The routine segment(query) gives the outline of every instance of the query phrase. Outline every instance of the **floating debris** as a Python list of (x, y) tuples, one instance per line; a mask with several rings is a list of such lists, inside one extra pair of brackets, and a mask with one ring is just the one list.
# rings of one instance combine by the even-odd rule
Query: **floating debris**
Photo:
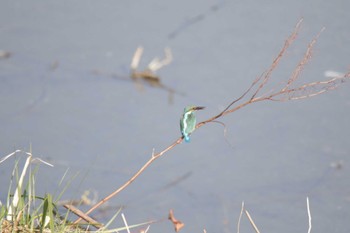
[[(164, 54), (165, 54), (163, 59), (156, 57), (153, 59), (151, 61), (144, 70), (138, 70), (139, 65), (144, 49), (141, 45), (136, 50), (132, 58), (130, 65), (130, 73), (129, 77), (116, 74), (108, 74), (112, 77), (116, 79), (126, 81), (130, 81), (130, 80), (134, 82), (136, 87), (139, 91), (144, 91), (144, 83), (152, 87), (159, 88), (166, 90), (169, 94), (168, 101), (171, 105), (173, 102), (173, 98), (174, 94), (184, 95), (184, 94), (162, 84), (161, 79), (155, 72), (165, 66), (170, 64), (173, 59), (172, 53), (170, 48), (166, 47), (164, 50)], [(93, 70), (92, 72), (97, 75), (108, 75), (104, 72), (100, 70)]]
[(172, 209), (171, 208), (169, 212), (168, 219), (173, 223), (175, 230), (175, 232), (179, 232), (184, 226), (185, 224), (182, 222), (178, 220), (174, 217), (174, 214)]
[(60, 63), (56, 60), (57, 61), (52, 62), (50, 65), (49, 69), (50, 71), (54, 71), (58, 68), (59, 64)]
[[(170, 48), (166, 48), (164, 49), (165, 55), (164, 59), (160, 59), (156, 57), (149, 63), (146, 69), (142, 71), (138, 71), (138, 66), (142, 56), (144, 50), (142, 46), (139, 46), (136, 50), (132, 59), (130, 67), (131, 69), (131, 73), (130, 77), (135, 81), (142, 80), (149, 84), (151, 86), (164, 88), (164, 87), (161, 83), (160, 78), (156, 73), (156, 71), (167, 65), (169, 65), (172, 61), (173, 60), (172, 53)], [(140, 89), (144, 88), (139, 84), (141, 83), (137, 82), (138, 88)]]
[(10, 57), (11, 55), (11, 53), (7, 51), (1, 50), (0, 51), (0, 59), (6, 59)]

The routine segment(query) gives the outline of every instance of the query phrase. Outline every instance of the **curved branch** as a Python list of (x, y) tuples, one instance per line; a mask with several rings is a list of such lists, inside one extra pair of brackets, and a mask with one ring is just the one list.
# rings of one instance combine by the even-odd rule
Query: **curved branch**
[[(156, 154), (152, 153), (152, 157), (135, 173), (132, 177), (121, 186), (106, 197), (101, 200), (88, 210), (85, 214), (87, 215), (89, 214), (96, 209), (106, 202), (119, 193), (128, 186), (139, 176), (146, 170), (146, 168), (158, 158), (171, 149), (182, 142), (183, 138), (179, 138), (173, 143), (165, 149), (162, 151)], [(83, 219), (82, 218), (79, 218), (73, 223), (76, 224)]]
[[(291, 77), (288, 80), (278, 91), (272, 89), (257, 97), (257, 96), (269, 81), (273, 72), (278, 65), (283, 56), (286, 51), (296, 38), (301, 26), (302, 18), (296, 25), (292, 33), (286, 40), (281, 50), (270, 66), (268, 70), (254, 80), (248, 89), (238, 98), (234, 100), (222, 111), (218, 114), (208, 119), (197, 124), (196, 129), (201, 127), (208, 123), (213, 122), (217, 119), (234, 112), (248, 105), (253, 103), (267, 100), (276, 101), (283, 101), (307, 98), (321, 94), (336, 88), (342, 83), (350, 79), (350, 72), (342, 76), (333, 78), (325, 81), (312, 82), (296, 87), (291, 87), (300, 76), (301, 72), (307, 63), (310, 61), (313, 48), (320, 34), (325, 29), (322, 29), (318, 35), (310, 42), (303, 57), (298, 64), (292, 73)], [(180, 137), (168, 147), (156, 154), (153, 153), (151, 158), (128, 180), (121, 186), (99, 202), (86, 212), (87, 215), (115, 196), (128, 186), (138, 177), (157, 159), (183, 141), (183, 137)], [(243, 100), (250, 92), (251, 94), (250, 98), (239, 104), (237, 103)], [(74, 222), (76, 224), (82, 219), (81, 217)], [(254, 92), (253, 90), (257, 85), (257, 88)]]

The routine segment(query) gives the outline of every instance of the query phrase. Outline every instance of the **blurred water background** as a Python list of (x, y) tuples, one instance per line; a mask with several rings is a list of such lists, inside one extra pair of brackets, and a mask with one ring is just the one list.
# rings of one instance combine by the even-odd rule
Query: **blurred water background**
[[(66, 180), (73, 180), (62, 199), (79, 199), (85, 190), (89, 190), (101, 199), (122, 184), (150, 158), (153, 149), (159, 152), (180, 136), (179, 119), (185, 106), (192, 104), (206, 107), (205, 111), (198, 112), (197, 120), (204, 120), (216, 114), (246, 89), (257, 76), (267, 69), (300, 18), (304, 18), (303, 26), (296, 41), (273, 76), (274, 83), (285, 81), (303, 55), (310, 40), (325, 27), (315, 47), (313, 57), (302, 74), (302, 82), (325, 80), (324, 72), (328, 70), (343, 72), (349, 71), (350, 39), (349, 1), (156, 1), (1, 1), (0, 16), (0, 50), (9, 52), (11, 57), (0, 59), (0, 149), (2, 157), (17, 149), (29, 150), (31, 144), (33, 154), (54, 164), (54, 169), (41, 165), (38, 173), (36, 190), (38, 194), (57, 193), (63, 188), (57, 185), (67, 170)], [(221, 124), (210, 124), (193, 133), (191, 142), (179, 145), (149, 167), (147, 171), (118, 196), (110, 201), (106, 212), (95, 212), (92, 216), (102, 220), (111, 216), (122, 205), (129, 224), (167, 217), (168, 209), (174, 209), (176, 217), (185, 222), (184, 232), (231, 232), (235, 232), (242, 200), (262, 232), (306, 232), (308, 227), (306, 207), (306, 196), (310, 198), (314, 232), (350, 232), (349, 138), (350, 86), (346, 83), (337, 90), (314, 98), (289, 102), (265, 102), (252, 105), (223, 118), (228, 130), (226, 141)], [(140, 67), (144, 68), (152, 58), (164, 56), (164, 47), (171, 47), (174, 61), (157, 72), (163, 84), (185, 95), (175, 94), (171, 103), (167, 91), (145, 85), (141, 92), (133, 82), (114, 77), (128, 77), (131, 58), (136, 48), (141, 45), (145, 48)], [(4, 204), (15, 158), (0, 164), (0, 199)], [(151, 226), (150, 232), (172, 232), (172, 227), (168, 220)], [(245, 217), (241, 227), (246, 232), (253, 232)], [(119, 218), (114, 225), (123, 225)]]

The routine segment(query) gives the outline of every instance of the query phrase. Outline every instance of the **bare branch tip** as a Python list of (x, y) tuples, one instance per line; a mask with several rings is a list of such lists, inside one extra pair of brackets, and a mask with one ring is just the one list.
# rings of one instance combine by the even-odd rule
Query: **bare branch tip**
[(296, 29), (300, 28), (302, 23), (304, 19), (302, 17), (298, 22), (295, 27)]

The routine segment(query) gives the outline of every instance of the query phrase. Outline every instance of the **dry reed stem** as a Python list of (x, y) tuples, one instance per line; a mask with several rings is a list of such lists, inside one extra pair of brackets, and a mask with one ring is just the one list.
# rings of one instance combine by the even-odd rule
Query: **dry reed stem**
[(245, 214), (246, 214), (248, 218), (256, 233), (260, 233), (259, 229), (257, 227), (252, 218), (247, 210), (245, 210)]
[(242, 202), (241, 210), (240, 213), (239, 218), (237, 224), (237, 233), (240, 233), (240, 228), (241, 220), (243, 215), (243, 211), (245, 213), (249, 221), (253, 227), (256, 233), (260, 233), (259, 229), (257, 227), (248, 211), (246, 210), (244, 206), (244, 202)]
[[(296, 100), (315, 96), (336, 88), (342, 83), (346, 81), (350, 78), (350, 72), (341, 77), (337, 77), (327, 80), (308, 83), (294, 88), (292, 86), (296, 80), (300, 77), (301, 72), (307, 63), (310, 61), (313, 48), (320, 34), (325, 29), (322, 29), (318, 35), (310, 42), (303, 57), (298, 64), (290, 77), (283, 87), (277, 91), (270, 90), (262, 94), (259, 94), (271, 78), (271, 75), (279, 64), (283, 56), (292, 43), (295, 41), (301, 26), (303, 20), (301, 19), (296, 25), (290, 36), (286, 40), (282, 48), (277, 56), (273, 61), (268, 70), (254, 80), (248, 89), (238, 98), (233, 101), (222, 111), (217, 115), (197, 124), (196, 129), (221, 117), (234, 112), (248, 105), (253, 103), (267, 100), (276, 101)], [(131, 184), (150, 164), (177, 145), (182, 142), (183, 138), (181, 137), (174, 142), (164, 150), (158, 153), (153, 152), (151, 158), (127, 181), (121, 186), (109, 195), (103, 199), (86, 212), (86, 215), (90, 213)], [(239, 101), (243, 100), (246, 95), (251, 92), (257, 85), (257, 88), (245, 102), (238, 104)], [(80, 218), (74, 222), (77, 223), (82, 219)]]
[(130, 233), (130, 230), (126, 219), (123, 213), (121, 215), (125, 226), (128, 233)]
[(307, 202), (307, 206), (308, 220), (308, 225), (309, 225), (308, 229), (308, 233), (311, 233), (312, 226), (311, 219), (312, 221), (311, 214), (309, 203), (309, 199), (308, 196), (306, 200)]
[(237, 233), (240, 233), (240, 225), (244, 209), (244, 202), (243, 200), (240, 213), (237, 224)]
[[(248, 211), (246, 210), (244, 206), (244, 202), (242, 202), (242, 205), (239, 217), (237, 224), (237, 233), (240, 233), (240, 228), (241, 220), (243, 213), (243, 211), (246, 215), (249, 221), (253, 227), (256, 233), (260, 233), (259, 229), (257, 227)], [(311, 233), (312, 226), (311, 219), (312, 221), (310, 207), (309, 203), (309, 199), (307, 196), (306, 201), (307, 210), (308, 218), (308, 233)]]

